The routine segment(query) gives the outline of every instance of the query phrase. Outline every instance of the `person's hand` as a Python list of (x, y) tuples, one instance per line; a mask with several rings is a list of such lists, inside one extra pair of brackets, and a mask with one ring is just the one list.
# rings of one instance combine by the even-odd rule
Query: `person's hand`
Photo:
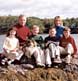
[(77, 54), (73, 54), (73, 58), (78, 58), (78, 55)]

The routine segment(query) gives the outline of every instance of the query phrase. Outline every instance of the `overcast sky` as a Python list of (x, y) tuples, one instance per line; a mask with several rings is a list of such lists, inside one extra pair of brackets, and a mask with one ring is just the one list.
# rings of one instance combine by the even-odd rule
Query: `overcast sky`
[(0, 15), (14, 15), (25, 14), (27, 17), (32, 16), (38, 17), (41, 18), (52, 18), (56, 16), (57, 15), (59, 15), (64, 18), (69, 17), (78, 17), (78, 0), (0, 0)]

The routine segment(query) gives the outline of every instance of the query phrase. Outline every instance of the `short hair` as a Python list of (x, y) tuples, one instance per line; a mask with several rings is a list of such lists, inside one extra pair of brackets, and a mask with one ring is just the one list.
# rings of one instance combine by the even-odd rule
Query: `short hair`
[(69, 27), (65, 27), (63, 30), (63, 31), (67, 31), (71, 32), (71, 29)]
[(55, 20), (59, 18), (61, 19), (61, 17), (59, 16), (57, 16), (54, 18)]
[(57, 29), (53, 26), (52, 26), (48, 29), (50, 30), (55, 29), (55, 30)]
[(34, 25), (33, 24), (32, 29), (35, 28), (39, 28), (39, 26), (38, 25)]
[(21, 14), (21, 16), (20, 14), (18, 18), (25, 17), (27, 17), (25, 15)]

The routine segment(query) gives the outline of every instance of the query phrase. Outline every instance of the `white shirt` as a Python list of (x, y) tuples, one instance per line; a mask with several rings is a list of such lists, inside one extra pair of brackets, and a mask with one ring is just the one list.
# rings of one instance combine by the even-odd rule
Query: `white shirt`
[(5, 42), (4, 40), (3, 48), (9, 51), (12, 50), (13, 50), (19, 47), (19, 40), (18, 39), (14, 37), (15, 38), (6, 37)]

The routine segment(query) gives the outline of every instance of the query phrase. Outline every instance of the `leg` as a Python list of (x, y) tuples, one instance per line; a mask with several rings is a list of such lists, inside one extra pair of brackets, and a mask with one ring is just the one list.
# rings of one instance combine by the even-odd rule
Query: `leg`
[(55, 52), (56, 48), (54, 44), (52, 42), (49, 46), (49, 50), (50, 48), (52, 58), (55, 58)]
[(71, 55), (72, 55), (74, 51), (72, 45), (69, 43), (66, 48), (66, 51), (68, 55), (67, 55), (66, 59), (66, 63), (68, 63), (68, 65), (71, 61), (71, 57), (72, 59)]
[(47, 48), (45, 51), (45, 59), (46, 65), (51, 65), (52, 64), (51, 61), (51, 53), (49, 49)]

